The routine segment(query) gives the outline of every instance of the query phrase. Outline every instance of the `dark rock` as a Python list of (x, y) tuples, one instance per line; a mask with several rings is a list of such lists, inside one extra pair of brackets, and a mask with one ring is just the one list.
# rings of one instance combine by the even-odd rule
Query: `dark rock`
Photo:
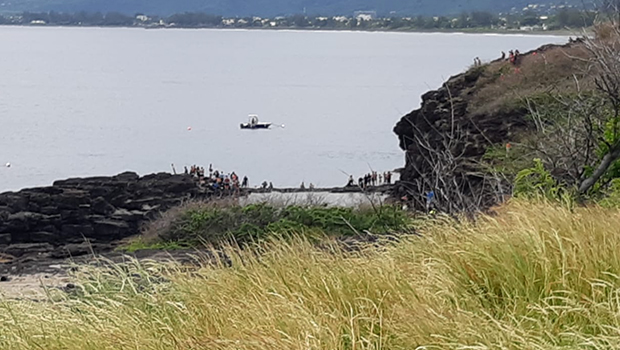
[(68, 209), (64, 209), (60, 210), (61, 222), (64, 223), (76, 223), (74, 224), (80, 223), (87, 222), (87, 219), (90, 215), (91, 211), (79, 208), (72, 209), (74, 210)]
[(50, 257), (57, 259), (64, 258), (75, 257), (99, 253), (113, 250), (114, 247), (110, 244), (101, 244), (86, 242), (78, 244), (67, 244), (54, 250), (51, 254)]
[(30, 242), (37, 243), (47, 243), (45, 242), (51, 243), (60, 244), (64, 243), (60, 240), (60, 238), (57, 234), (48, 232), (30, 232), (29, 235)]
[(94, 233), (94, 230), (91, 224), (82, 225), (76, 224), (68, 224), (66, 225), (62, 225), (60, 230), (62, 237), (66, 239), (69, 238), (77, 238), (82, 240), (86, 237), (92, 237)]
[(0, 222), (3, 221), (7, 220), (9, 215), (11, 214), (10, 208), (5, 206), (1, 207), (0, 208)]
[(40, 213), (46, 215), (50, 215), (57, 214), (59, 211), (57, 207), (53, 206), (48, 206), (44, 207), (41, 207), (39, 210)]
[(31, 243), (30, 232), (11, 232), (10, 235), (10, 240), (12, 244)]
[(6, 207), (10, 208), (12, 213), (23, 211), (27, 210), (28, 202), (28, 198), (22, 194), (18, 193), (7, 192), (0, 194), (0, 206)]
[(29, 203), (30, 205), (35, 204), (39, 207), (42, 207), (50, 205), (51, 201), (51, 195), (43, 192), (31, 192), (33, 193), (29, 193)]
[(80, 208), (80, 205), (85, 204), (90, 204), (89, 193), (85, 191), (75, 190), (68, 190), (54, 198), (56, 204), (59, 209), (67, 209), (71, 210)]
[(38, 253), (42, 253), (49, 252), (53, 250), (53, 245), (46, 243), (26, 243), (22, 244), (12, 244), (8, 246), (1, 249), (3, 253), (11, 255), (15, 257), (20, 257), (26, 255), (32, 255)]
[(94, 229), (94, 233), (95, 237), (101, 238), (105, 238), (108, 240), (112, 240), (119, 239), (131, 235), (129, 225), (125, 222), (121, 221), (109, 220), (102, 220), (93, 222)]
[(7, 245), (11, 243), (11, 235), (10, 233), (6, 233), (4, 234), (0, 234), (0, 245)]
[(38, 231), (47, 232), (48, 232), (56, 234), (60, 232), (58, 228), (54, 225), (48, 225), (44, 226), (41, 226), (40, 230)]
[[(111, 177), (75, 178), (56, 181), (52, 186), (28, 189), (17, 192), (8, 192), (0, 194), (0, 246), (9, 245), (9, 250), (17, 254), (38, 253), (42, 250), (73, 243), (83, 243), (86, 239), (97, 244), (107, 243), (139, 233), (141, 224), (156, 216), (160, 211), (164, 211), (190, 198), (208, 198), (211, 193), (198, 187), (190, 176), (161, 173), (149, 175), (140, 178), (136, 173), (127, 172)], [(85, 248), (73, 248), (77, 251), (69, 253), (84, 254)], [(29, 243), (36, 244), (48, 242), (49, 246), (36, 245), (28, 246)], [(54, 255), (65, 255), (53, 249)], [(110, 249), (101, 245), (102, 249)]]
[(116, 180), (121, 182), (125, 182), (129, 183), (130, 182), (134, 182), (139, 180), (139, 176), (137, 173), (133, 172), (125, 172), (112, 177)]
[(113, 219), (126, 222), (137, 222), (143, 220), (144, 220), (146, 212), (135, 210), (130, 211), (126, 209), (117, 209), (110, 217)]
[(115, 207), (110, 204), (102, 197), (96, 197), (92, 202), (92, 211), (96, 214), (105, 215), (109, 215), (115, 212), (116, 211)]
[(0, 276), (0, 282), (6, 282), (10, 281), (10, 278), (7, 276)]
[[(434, 205), (446, 207), (439, 210), (449, 211), (460, 204), (456, 204), (458, 198), (475, 198), (474, 194), (489, 192), (487, 197), (470, 206), (481, 208), (495, 205), (498, 197), (496, 191), (488, 191), (481, 186), (509, 187), (491, 184), (482, 180), (479, 169), (474, 169), (472, 164), (478, 164), (489, 146), (513, 141), (508, 138), (525, 130), (530, 127), (527, 117), (528, 112), (525, 108), (516, 107), (508, 111), (479, 112), (474, 115), (469, 110), (473, 95), (484, 69), (473, 68), (464, 73), (451, 77), (437, 90), (423, 94), (421, 107), (404, 116), (396, 125), (393, 131), (399, 138), (401, 148), (406, 152), (405, 165), (400, 174), (400, 184), (395, 187), (394, 197), (401, 198), (406, 195), (410, 198), (421, 198), (412, 203), (413, 208), (425, 210), (424, 191), (430, 191), (432, 184), (447, 182), (462, 190), (457, 199), (453, 198), (442, 198), (437, 189)], [(436, 169), (449, 169), (450, 174), (437, 174)], [(443, 157), (446, 153), (452, 157)], [(450, 137), (453, 130), (457, 131)]]

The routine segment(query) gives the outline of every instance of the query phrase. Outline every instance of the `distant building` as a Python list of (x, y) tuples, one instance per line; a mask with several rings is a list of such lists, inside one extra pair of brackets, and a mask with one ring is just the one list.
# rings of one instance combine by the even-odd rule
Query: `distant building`
[(136, 20), (143, 22), (145, 22), (149, 20), (149, 19), (150, 18), (145, 15), (137, 15), (136, 18)]
[(43, 20), (33, 20), (29, 23), (32, 25), (44, 25), (47, 23)]
[(354, 17), (359, 20), (363, 20), (368, 21), (372, 20), (377, 17), (376, 12), (377, 11), (355, 11), (354, 13)]

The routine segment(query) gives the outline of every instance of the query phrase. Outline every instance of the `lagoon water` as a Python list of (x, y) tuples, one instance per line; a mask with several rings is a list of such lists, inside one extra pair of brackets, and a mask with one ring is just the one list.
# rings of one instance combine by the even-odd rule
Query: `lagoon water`
[[(403, 166), (404, 158), (392, 129), (401, 116), (419, 106), (421, 94), (440, 85), (446, 78), (467, 68), (477, 55), (484, 61), (499, 57), (500, 51), (518, 48), (521, 53), (547, 43), (563, 43), (567, 38), (547, 36), (330, 32), (202, 30), (159, 30), (100, 28), (56, 28), (0, 27), (0, 164), (11, 163), (11, 168), (0, 166), (0, 191), (51, 184), (56, 179), (79, 176), (110, 175), (129, 170), (143, 174), (162, 171), (170, 172), (172, 162), (180, 172), (184, 165), (198, 164), (248, 175), (252, 186), (266, 180), (278, 187), (297, 186), (303, 181), (320, 186), (336, 186), (346, 183), (347, 174), (361, 175), (371, 168), (382, 172)], [(259, 114), (261, 120), (284, 124), (284, 128), (256, 131), (238, 129), (250, 113)]]

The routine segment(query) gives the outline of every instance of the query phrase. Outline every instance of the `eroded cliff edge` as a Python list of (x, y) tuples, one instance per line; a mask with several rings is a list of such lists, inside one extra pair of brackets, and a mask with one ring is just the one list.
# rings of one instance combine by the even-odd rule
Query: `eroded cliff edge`
[(490, 162), (483, 161), (490, 153), (509, 152), (512, 143), (521, 141), (530, 133), (535, 132), (535, 126), (530, 116), (530, 101), (534, 101), (538, 96), (551, 90), (564, 92), (574, 89), (575, 67), (575, 57), (583, 56), (582, 44), (578, 41), (563, 45), (548, 45), (520, 55), (516, 65), (504, 59), (473, 67), (465, 72), (449, 78), (439, 89), (428, 92), (422, 96), (421, 107), (402, 117), (393, 130), (399, 139), (401, 148), (405, 151), (405, 165), (401, 172), (401, 179), (394, 188), (395, 196), (409, 202), (417, 209), (426, 209), (427, 193), (434, 192), (433, 205), (442, 211), (451, 212), (474, 211), (490, 207), (506, 199), (511, 193), (511, 175), (499, 174)]

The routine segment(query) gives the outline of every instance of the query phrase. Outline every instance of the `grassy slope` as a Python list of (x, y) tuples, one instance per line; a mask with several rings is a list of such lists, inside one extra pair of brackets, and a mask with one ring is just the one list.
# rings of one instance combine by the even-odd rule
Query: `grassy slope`
[(525, 54), (520, 58), (518, 68), (505, 61), (496, 61), (483, 66), (484, 73), (473, 89), (472, 103), (470, 107), (470, 113), (474, 114), (485, 113), (496, 113), (498, 109), (504, 109), (526, 104), (527, 99), (548, 93), (561, 94), (574, 94), (579, 90), (587, 90), (592, 89), (592, 78), (587, 71), (587, 63), (588, 53), (581, 44), (568, 47), (557, 46), (546, 49)]
[[(440, 219), (424, 228), (424, 238), (414, 238), (380, 250), (372, 249), (359, 253), (320, 250), (305, 242), (268, 244), (260, 259), (249, 253), (235, 253), (233, 268), (207, 267), (194, 271), (148, 265), (134, 265), (112, 271), (99, 270), (82, 280), (83, 297), (57, 298), (55, 303), (37, 303), (7, 300), (0, 303), (0, 348), (5, 349), (330, 349), (416, 349), (489, 348), (518, 349), (616, 348), (620, 346), (620, 253), (620, 211), (595, 208), (567, 209), (543, 204), (513, 203), (497, 210), (496, 216), (481, 218), (476, 225)], [(162, 273), (168, 276), (169, 283), (153, 277)]]

